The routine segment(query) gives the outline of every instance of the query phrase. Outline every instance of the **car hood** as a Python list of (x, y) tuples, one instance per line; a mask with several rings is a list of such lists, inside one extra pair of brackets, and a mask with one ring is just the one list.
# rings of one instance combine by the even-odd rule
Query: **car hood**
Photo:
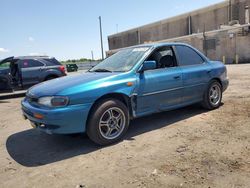
[(47, 96), (60, 95), (63, 91), (71, 89), (71, 87), (73, 91), (75, 86), (80, 86), (83, 88), (87, 85), (96, 83), (100, 83), (100, 81), (104, 81), (112, 79), (114, 77), (120, 73), (92, 73), (86, 72), (88, 73), (78, 74), (80, 75), (67, 76), (59, 78), (44, 82), (34, 86), (28, 90), (27, 95), (32, 95), (36, 97)]

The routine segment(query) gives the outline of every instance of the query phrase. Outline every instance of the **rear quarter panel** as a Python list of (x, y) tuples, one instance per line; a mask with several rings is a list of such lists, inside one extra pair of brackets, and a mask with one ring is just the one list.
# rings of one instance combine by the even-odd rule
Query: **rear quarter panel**
[(60, 66), (46, 66), (42, 69), (44, 69), (42, 72), (41, 76), (40, 74), (40, 81), (44, 81), (47, 77), (52, 76), (60, 77), (65, 75), (63, 75), (63, 74), (59, 69)]
[(218, 61), (210, 61), (210, 63), (212, 67), (211, 77), (214, 78), (220, 79), (221, 82), (225, 82), (223, 81), (227, 80), (227, 71), (226, 67), (222, 62)]

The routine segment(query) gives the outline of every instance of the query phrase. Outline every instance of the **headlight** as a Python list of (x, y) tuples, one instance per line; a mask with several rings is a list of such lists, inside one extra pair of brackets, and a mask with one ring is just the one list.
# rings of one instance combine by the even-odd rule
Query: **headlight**
[(63, 107), (67, 105), (68, 105), (69, 100), (68, 97), (60, 96), (54, 96), (50, 97), (42, 97), (38, 99), (38, 103), (45, 106), (52, 107)]

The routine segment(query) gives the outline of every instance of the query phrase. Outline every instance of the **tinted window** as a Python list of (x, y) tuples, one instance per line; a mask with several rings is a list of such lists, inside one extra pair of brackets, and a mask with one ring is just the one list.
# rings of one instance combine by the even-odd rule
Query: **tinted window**
[(22, 68), (26, 68), (35, 67), (39, 67), (44, 66), (44, 64), (38, 61), (34, 60), (22, 60), (20, 61), (21, 67)]
[(50, 66), (51, 65), (60, 65), (62, 64), (55, 59), (56, 58), (50, 58), (46, 59), (43, 59), (46, 61), (46, 65)]
[(198, 53), (191, 48), (186, 46), (176, 46), (177, 52), (178, 53), (180, 66), (194, 65), (203, 63), (204, 61)]

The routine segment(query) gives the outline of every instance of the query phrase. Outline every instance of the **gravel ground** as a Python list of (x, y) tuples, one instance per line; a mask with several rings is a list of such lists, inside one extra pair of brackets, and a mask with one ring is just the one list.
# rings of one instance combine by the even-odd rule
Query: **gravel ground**
[(250, 187), (250, 64), (228, 66), (228, 72), (230, 80), (230, 86), (224, 94), (223, 104), (219, 109), (208, 112), (196, 105), (173, 111), (157, 114), (143, 118), (137, 119), (132, 122), (126, 137), (123, 142), (107, 147), (97, 147), (84, 135), (65, 136), (55, 135), (47, 135), (31, 128), (29, 122), (22, 119), (20, 107), (21, 98), (0, 101), (0, 181), (1, 187), (108, 187)]

